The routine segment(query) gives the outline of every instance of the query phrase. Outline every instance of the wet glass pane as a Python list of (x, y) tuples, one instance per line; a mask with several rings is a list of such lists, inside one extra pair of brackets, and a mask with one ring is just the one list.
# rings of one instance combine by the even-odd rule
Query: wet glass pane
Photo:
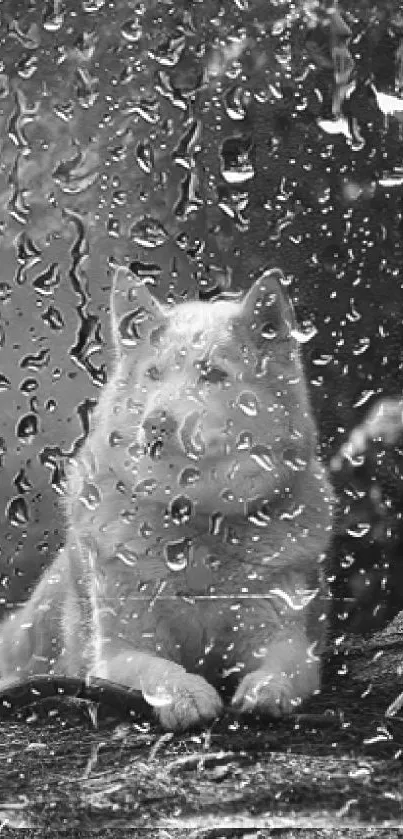
[(0, 708), (4, 762), (1, 811), (9, 826), (44, 829), (41, 807), (58, 808), (61, 829), (71, 807), (110, 830), (138, 813), (137, 825), (231, 836), (275, 827), (326, 830), (398, 824), (401, 817), (402, 687), (402, 266), (403, 18), (399, 2), (347, 4), (325, 0), (196, 2), (185, 0), (3, 0), (0, 9), (0, 423)]

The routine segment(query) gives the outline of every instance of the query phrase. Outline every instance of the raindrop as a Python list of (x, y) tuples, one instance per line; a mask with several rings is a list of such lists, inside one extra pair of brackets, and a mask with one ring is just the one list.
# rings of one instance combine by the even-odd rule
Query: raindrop
[(200, 470), (194, 467), (187, 467), (180, 473), (178, 481), (180, 486), (193, 486), (201, 479), (201, 475)]
[(371, 528), (371, 524), (368, 522), (364, 522), (362, 523), (358, 523), (355, 528), (346, 528), (346, 533), (354, 538), (362, 538), (370, 532)]
[(160, 222), (155, 218), (148, 216), (142, 216), (131, 226), (130, 234), (134, 243), (145, 248), (156, 248), (162, 246), (168, 240), (168, 233)]
[(274, 465), (273, 460), (267, 447), (263, 445), (258, 444), (258, 445), (253, 446), (250, 452), (250, 457), (264, 470), (269, 472), (273, 471)]
[(10, 284), (6, 282), (0, 282), (0, 303), (6, 303), (10, 300), (12, 293), (12, 288)]
[(99, 79), (96, 77), (92, 77), (88, 71), (82, 67), (76, 68), (76, 89), (77, 99), (80, 105), (85, 109), (92, 107), (98, 98), (99, 94)]
[(1, 71), (0, 76), (0, 99), (3, 99), (8, 97), (9, 93), (9, 78), (7, 74)]
[(19, 76), (24, 79), (28, 79), (32, 77), (35, 73), (37, 69), (38, 65), (38, 59), (36, 54), (29, 54), (22, 57), (18, 63), (16, 68)]
[(0, 392), (4, 392), (10, 389), (11, 387), (11, 383), (9, 379), (2, 373), (0, 373)]
[(59, 31), (63, 25), (64, 19), (63, 0), (47, 0), (43, 13), (42, 22), (43, 27), (46, 31), (53, 32)]
[(136, 494), (140, 494), (145, 496), (149, 496), (157, 489), (158, 485), (155, 479), (150, 478), (144, 480), (140, 482), (136, 485), (134, 490)]
[(249, 417), (253, 417), (257, 416), (259, 410), (257, 397), (253, 392), (247, 391), (243, 391), (238, 397), (237, 404), (242, 412)]
[(103, 8), (106, 0), (82, 0), (82, 7), (84, 12), (89, 13), (95, 13)]
[(189, 521), (192, 515), (192, 503), (190, 499), (185, 496), (178, 496), (171, 502), (171, 506), (170, 511), (171, 517), (174, 523), (179, 525), (185, 523)]
[(108, 440), (110, 447), (115, 448), (120, 446), (124, 441), (124, 436), (121, 432), (117, 430), (112, 430), (114, 431), (110, 432)]
[(315, 325), (311, 323), (307, 323), (303, 328), (295, 328), (291, 329), (290, 333), (292, 338), (300, 344), (304, 344), (310, 341), (318, 334), (318, 330)]
[(209, 534), (216, 536), (218, 536), (223, 525), (225, 521), (225, 518), (222, 513), (218, 512), (210, 515), (209, 530)]
[(24, 357), (20, 362), (20, 368), (28, 368), (36, 371), (42, 369), (48, 365), (50, 360), (50, 353), (49, 349), (44, 349), (35, 354), (31, 354)]
[(98, 155), (93, 152), (84, 153), (79, 149), (71, 159), (63, 159), (52, 172), (53, 178), (63, 192), (67, 194), (78, 194), (84, 191), (93, 185), (97, 179), (99, 174), (98, 169)]
[(61, 312), (51, 304), (47, 309), (42, 315), (42, 319), (47, 326), (51, 329), (55, 331), (59, 331), (63, 329), (65, 324)]
[(135, 43), (141, 38), (142, 34), (142, 29), (138, 18), (131, 18), (124, 23), (121, 28), (121, 33), (123, 38), (130, 43)]
[(233, 121), (240, 121), (245, 119), (250, 98), (250, 93), (245, 91), (241, 86), (233, 86), (226, 94), (224, 98), (225, 108), (228, 115)]
[(147, 139), (138, 143), (135, 154), (137, 163), (140, 169), (146, 173), (146, 174), (150, 174), (154, 166), (154, 155), (152, 146)]
[(199, 420), (199, 412), (192, 412), (186, 416), (180, 431), (180, 440), (183, 448), (187, 456), (193, 459), (197, 459), (205, 454), (205, 445), (198, 426)]
[(14, 479), (14, 484), (21, 495), (33, 489), (33, 487), (26, 474), (22, 467)]
[(251, 142), (249, 138), (237, 137), (226, 138), (222, 145), (221, 152), (222, 161), (221, 164), (221, 174), (226, 183), (231, 184), (240, 184), (252, 179), (255, 173), (253, 165), (250, 158), (251, 150)]
[(153, 525), (146, 521), (144, 521), (139, 528), (139, 534), (144, 538), (148, 538), (152, 535), (153, 531)]
[(93, 482), (83, 481), (83, 485), (80, 494), (80, 500), (87, 508), (91, 510), (95, 510), (99, 505), (101, 501), (101, 496), (98, 488)]
[(188, 566), (190, 551), (190, 543), (189, 539), (184, 539), (177, 542), (171, 542), (166, 545), (164, 549), (165, 555), (165, 561), (167, 566), (170, 571), (176, 572), (184, 570)]
[(120, 340), (127, 346), (136, 345), (141, 336), (138, 327), (149, 320), (151, 314), (143, 307), (139, 307), (136, 311), (130, 312), (121, 319), (118, 328)]
[(26, 443), (31, 443), (34, 439), (37, 434), (39, 429), (38, 418), (36, 414), (30, 413), (25, 415), (21, 418), (17, 424), (16, 431), (16, 435), (22, 440)]
[(138, 556), (136, 552), (129, 548), (127, 544), (122, 543), (117, 546), (114, 556), (121, 561), (126, 565), (130, 567), (134, 567), (138, 562)]
[(23, 381), (20, 386), (20, 391), (26, 395), (30, 395), (33, 392), (39, 388), (39, 384), (37, 380), (33, 378), (28, 378)]
[(28, 506), (25, 498), (21, 496), (16, 496), (8, 502), (6, 509), (6, 514), (7, 518), (11, 524), (16, 527), (24, 527), (29, 523), (30, 517)]
[(34, 279), (32, 284), (37, 292), (43, 295), (51, 295), (60, 283), (60, 272), (57, 264), (53, 263)]

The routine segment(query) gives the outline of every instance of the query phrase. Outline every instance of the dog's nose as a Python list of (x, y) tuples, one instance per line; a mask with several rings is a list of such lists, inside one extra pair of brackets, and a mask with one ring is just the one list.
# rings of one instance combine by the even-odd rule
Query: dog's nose
[(147, 444), (158, 438), (169, 438), (175, 433), (178, 427), (178, 422), (171, 412), (158, 409), (152, 411), (144, 418), (142, 423), (146, 438)]

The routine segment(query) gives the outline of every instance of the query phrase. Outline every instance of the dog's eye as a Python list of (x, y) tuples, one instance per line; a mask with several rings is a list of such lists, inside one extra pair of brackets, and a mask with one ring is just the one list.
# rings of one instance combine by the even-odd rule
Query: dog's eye
[(200, 381), (205, 382), (212, 384), (218, 384), (224, 382), (228, 377), (228, 373), (224, 370), (218, 367), (207, 367), (200, 371)]
[(155, 381), (159, 381), (161, 378), (161, 371), (154, 365), (147, 369), (146, 374), (151, 380)]

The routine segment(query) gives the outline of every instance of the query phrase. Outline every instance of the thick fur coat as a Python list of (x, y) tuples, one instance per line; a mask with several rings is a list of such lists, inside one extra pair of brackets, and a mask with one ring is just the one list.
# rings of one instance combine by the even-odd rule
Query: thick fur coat
[(298, 336), (292, 307), (282, 288), (281, 271), (264, 271), (246, 295), (225, 296), (212, 302), (193, 301), (163, 306), (125, 267), (116, 270), (111, 297), (111, 329), (116, 352), (114, 368), (95, 412), (92, 430), (70, 470), (66, 500), (66, 544), (42, 578), (30, 599), (3, 624), (0, 640), (0, 688), (36, 673), (105, 678), (129, 687), (141, 689), (166, 728), (179, 729), (210, 720), (220, 713), (223, 696), (231, 695), (234, 712), (261, 710), (273, 716), (288, 713), (320, 688), (320, 658), (326, 636), (327, 593), (325, 559), (331, 533), (332, 493), (325, 470), (317, 458), (317, 437), (298, 347)]

